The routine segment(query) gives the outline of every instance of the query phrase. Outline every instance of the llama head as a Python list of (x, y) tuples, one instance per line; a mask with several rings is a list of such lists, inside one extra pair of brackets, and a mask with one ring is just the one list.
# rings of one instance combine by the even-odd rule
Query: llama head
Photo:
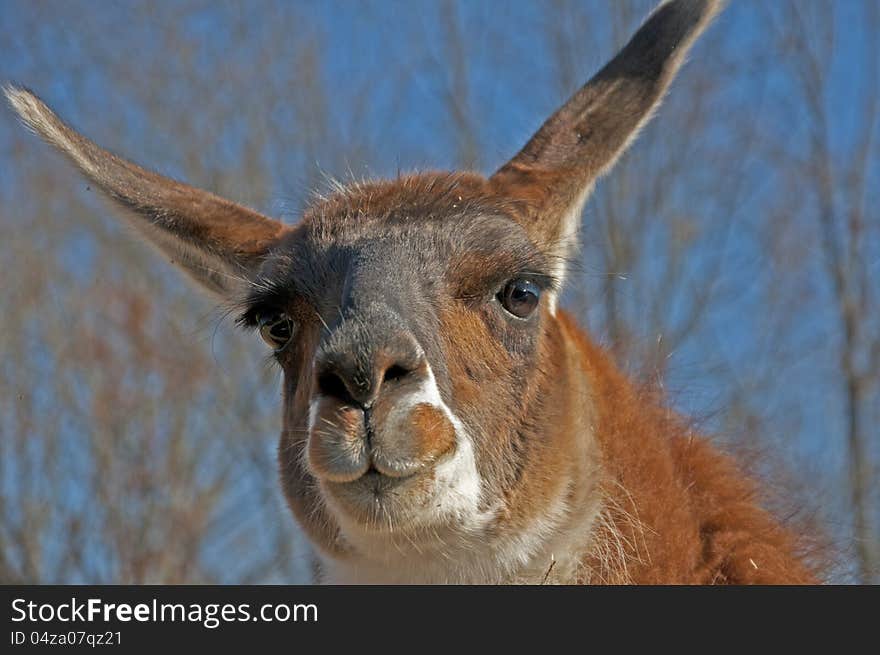
[(303, 526), (323, 549), (339, 556), (390, 533), (405, 534), (410, 542), (446, 531), (475, 535), (539, 519), (574, 483), (585, 436), (564, 427), (573, 401), (561, 381), (568, 357), (560, 338), (555, 306), (569, 256), (573, 253), (581, 210), (596, 178), (609, 168), (655, 109), (690, 45), (718, 10), (719, 3), (709, 0), (674, 0), (661, 4), (619, 54), (552, 116), (512, 160), (487, 179), (477, 174), (422, 173), (390, 181), (352, 184), (316, 201), (293, 228), (195, 188), (158, 176), (103, 150), (68, 127), (30, 91), (7, 86), (6, 95), (27, 126), (63, 152), (122, 208), (134, 227), (204, 288), (241, 307), (240, 323), (260, 333), (285, 374), (280, 464), (286, 496)]

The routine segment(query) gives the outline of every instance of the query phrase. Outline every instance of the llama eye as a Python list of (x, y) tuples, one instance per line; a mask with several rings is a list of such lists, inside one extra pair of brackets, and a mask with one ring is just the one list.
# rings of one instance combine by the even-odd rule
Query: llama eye
[(531, 315), (537, 307), (539, 301), (541, 290), (535, 283), (525, 279), (516, 279), (507, 283), (498, 295), (498, 298), (505, 310), (516, 317), (524, 319)]
[(261, 338), (270, 346), (277, 351), (281, 350), (286, 346), (293, 336), (293, 324), (290, 318), (282, 311), (259, 315), (257, 321)]

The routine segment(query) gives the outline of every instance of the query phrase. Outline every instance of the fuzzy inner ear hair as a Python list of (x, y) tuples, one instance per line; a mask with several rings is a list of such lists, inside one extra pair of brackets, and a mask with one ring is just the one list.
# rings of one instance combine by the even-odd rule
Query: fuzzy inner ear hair
[(29, 90), (7, 85), (3, 90), (10, 104), (28, 128), (64, 154), (118, 206), (136, 230), (204, 288), (224, 298), (238, 292), (252, 274), (268, 250), (288, 228), (278, 221), (206, 191), (176, 181), (144, 169), (103, 149), (65, 124), (45, 103)]

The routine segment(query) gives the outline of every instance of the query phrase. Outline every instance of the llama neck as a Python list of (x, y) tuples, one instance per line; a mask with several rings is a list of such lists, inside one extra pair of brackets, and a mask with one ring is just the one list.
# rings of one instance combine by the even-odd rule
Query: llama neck
[(734, 461), (693, 431), (682, 418), (663, 406), (657, 396), (640, 391), (620, 373), (607, 354), (591, 342), (567, 315), (559, 315), (566, 338), (580, 350), (583, 374), (592, 391), (595, 430), (593, 434), (600, 453), (600, 481), (598, 487), (601, 506), (576, 578), (578, 582), (621, 583), (800, 583), (815, 580), (799, 554), (801, 547), (795, 535), (775, 521), (758, 503), (755, 485), (739, 471)]

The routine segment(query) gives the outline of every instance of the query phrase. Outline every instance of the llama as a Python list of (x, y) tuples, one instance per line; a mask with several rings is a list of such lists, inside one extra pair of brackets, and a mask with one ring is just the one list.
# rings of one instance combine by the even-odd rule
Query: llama
[(721, 0), (669, 0), (660, 4), (622, 50), (546, 122), (518, 154), (493, 174), (431, 172), (348, 185), (315, 200), (295, 226), (287, 225), (205, 191), (162, 177), (105, 151), (66, 125), (33, 92), (6, 86), (6, 97), (27, 126), (60, 151), (113, 200), (136, 230), (204, 290), (241, 308), (239, 324), (260, 334), (283, 371), (283, 424), (278, 452), (281, 483), (290, 508), (312, 544), (319, 581), (331, 583), (808, 583), (819, 579), (801, 552), (797, 537), (757, 504), (755, 484), (659, 400), (639, 390), (557, 304), (567, 265), (576, 249), (581, 211), (597, 178), (608, 171), (658, 106), (693, 43), (720, 10)]

